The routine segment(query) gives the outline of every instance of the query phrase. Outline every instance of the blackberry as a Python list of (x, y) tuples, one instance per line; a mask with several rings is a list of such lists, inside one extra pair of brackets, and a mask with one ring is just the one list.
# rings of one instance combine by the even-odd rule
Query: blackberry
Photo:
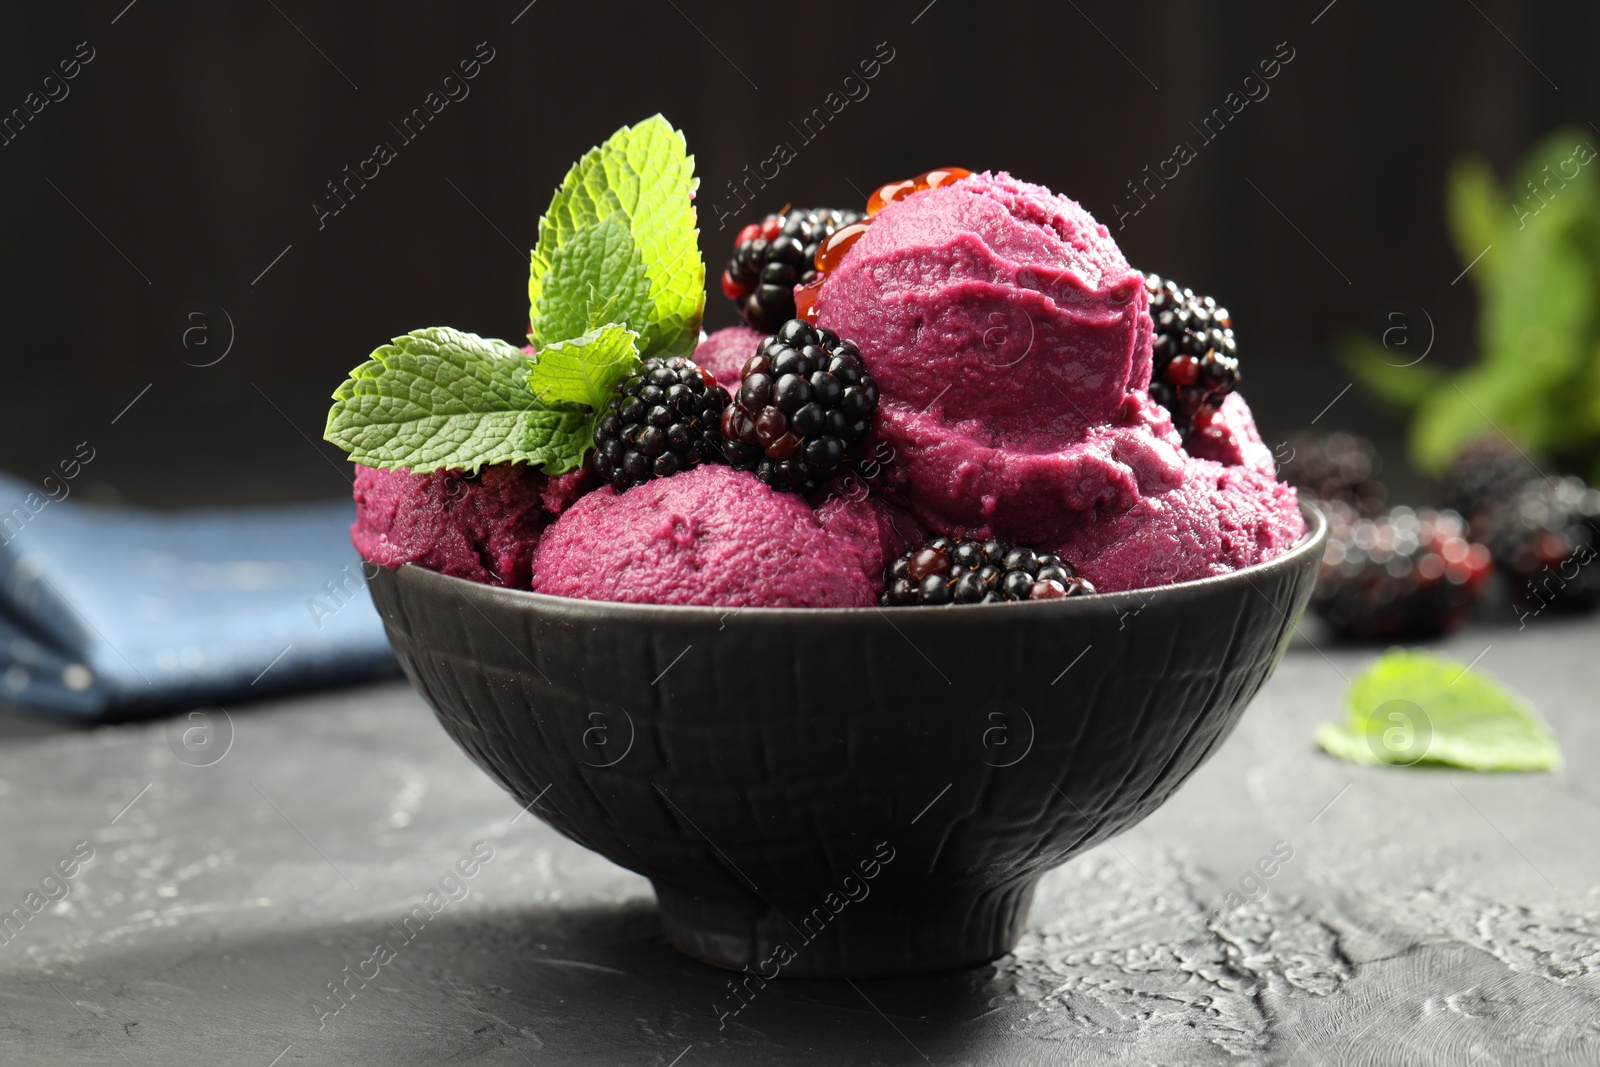
[(1526, 486), (1541, 478), (1538, 466), (1501, 435), (1494, 434), (1480, 438), (1467, 446), (1455, 457), (1442, 479), (1440, 490), (1444, 504), (1468, 518), (1481, 538), (1491, 536), (1494, 516), (1510, 507)]
[(1338, 636), (1359, 641), (1409, 640), (1437, 636), (1456, 630), (1466, 622), (1493, 567), (1488, 548), (1469, 539), (1467, 522), (1455, 511), (1396, 507), (1369, 518), (1341, 501), (1324, 501), (1321, 505), (1329, 520), (1330, 534), (1311, 608)]
[(997, 539), (982, 541), (937, 536), (919, 548), (908, 551), (893, 562), (885, 572), (885, 591), (879, 601), (884, 606), (935, 605), (1053, 599), (1095, 592), (1092, 583), (1078, 576), (1073, 566), (1053, 554), (1038, 552)]
[(801, 319), (792, 319), (782, 324), (774, 336), (764, 339), (743, 368), (740, 388), (720, 417), (724, 456), (734, 466), (755, 471), (762, 481), (777, 489), (808, 493), (839, 472), (849, 455), (867, 440), (878, 401), (878, 386), (864, 367), (856, 345)]
[(1600, 602), (1600, 517), (1600, 489), (1589, 487), (1581, 479), (1571, 476), (1553, 480), (1539, 479), (1526, 483), (1509, 504), (1487, 513), (1481, 524), (1487, 526), (1489, 548), (1511, 585), (1514, 604), (1520, 617), (1541, 612), (1546, 606), (1560, 610), (1584, 610)]
[(752, 328), (769, 334), (796, 315), (794, 288), (817, 278), (816, 255), (822, 242), (840, 228), (866, 219), (860, 211), (826, 208), (786, 210), (744, 227), (736, 237), (734, 252), (722, 276), (723, 293), (736, 302), (743, 320)]
[(597, 422), (592, 436), (596, 447), (593, 463), (596, 472), (618, 490), (670, 475), (717, 457), (721, 448), (716, 426), (730, 399), (727, 391), (691, 360), (682, 357), (656, 358), (645, 360), (639, 369), (615, 388)]
[(1374, 515), (1382, 510), (1387, 494), (1385, 486), (1376, 477), (1381, 469), (1381, 459), (1374, 445), (1366, 439), (1343, 432), (1330, 432), (1308, 429), (1291, 436), (1288, 441), (1291, 450), (1281, 464), (1280, 477), (1316, 499), (1324, 501), (1337, 501), (1350, 505), (1363, 515)]
[(1145, 278), (1150, 295), (1149, 309), (1154, 325), (1150, 396), (1169, 411), (1177, 428), (1186, 437), (1193, 429), (1207, 426), (1224, 396), (1236, 390), (1241, 378), (1236, 342), (1229, 312), (1209, 296), (1201, 296), (1153, 273)]

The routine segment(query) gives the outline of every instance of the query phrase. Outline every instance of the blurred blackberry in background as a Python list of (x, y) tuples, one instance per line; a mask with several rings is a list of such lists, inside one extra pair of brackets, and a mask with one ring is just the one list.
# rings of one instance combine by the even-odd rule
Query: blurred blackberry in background
[(1330, 524), (1330, 535), (1311, 608), (1338, 636), (1356, 641), (1394, 641), (1433, 637), (1452, 632), (1466, 622), (1493, 565), (1487, 547), (1469, 540), (1467, 523), (1457, 512), (1397, 507), (1373, 516), (1361, 516), (1352, 505), (1335, 500), (1321, 502)]
[(1542, 479), (1538, 466), (1501, 435), (1491, 434), (1471, 443), (1455, 457), (1441, 481), (1440, 494), (1444, 504), (1460, 513), (1473, 524), (1480, 539), (1486, 539), (1495, 514), (1510, 506), (1530, 482)]
[(1320, 501), (1341, 502), (1350, 506), (1363, 515), (1374, 515), (1381, 511), (1387, 497), (1387, 489), (1376, 477), (1383, 467), (1376, 447), (1369, 440), (1345, 432), (1308, 429), (1289, 437), (1290, 454), (1280, 465), (1279, 477)]
[(820, 244), (838, 229), (866, 218), (860, 211), (828, 208), (794, 209), (764, 217), (763, 221), (745, 226), (736, 237), (734, 253), (723, 272), (721, 283), (725, 295), (736, 303), (744, 323), (761, 332), (773, 333), (781, 324), (796, 317), (794, 287), (816, 279), (815, 259)]
[(1144, 278), (1150, 294), (1149, 310), (1154, 326), (1150, 396), (1168, 410), (1179, 432), (1186, 437), (1193, 429), (1207, 426), (1224, 397), (1237, 389), (1241, 375), (1230, 313), (1209, 296), (1201, 296), (1153, 273)]
[(688, 358), (650, 358), (614, 389), (595, 425), (593, 467), (600, 477), (619, 490), (687, 469), (719, 455), (720, 439), (716, 428), (730, 395)]
[(1540, 472), (1549, 460), (1527, 455), (1501, 435), (1487, 435), (1467, 447), (1456, 457), (1441, 482), (1441, 495), (1469, 519), (1474, 538), (1486, 544), (1507, 581), (1518, 614), (1541, 612), (1546, 606), (1562, 610), (1583, 610), (1600, 604), (1600, 565), (1593, 562), (1600, 551), (1600, 491), (1571, 476), (1554, 478)]
[(1484, 526), (1490, 550), (1510, 583), (1513, 601), (1519, 612), (1537, 613), (1548, 606), (1562, 610), (1584, 610), (1600, 602), (1600, 522), (1600, 490), (1587, 486), (1580, 478), (1568, 476), (1553, 481), (1539, 478), (1526, 483), (1512, 501), (1491, 511), (1473, 527)]
[(1092, 584), (1079, 576), (1071, 564), (1050, 553), (1042, 553), (998, 539), (980, 541), (940, 536), (902, 555), (885, 570), (885, 591), (879, 602), (884, 606), (936, 605), (1054, 599), (1096, 592)]

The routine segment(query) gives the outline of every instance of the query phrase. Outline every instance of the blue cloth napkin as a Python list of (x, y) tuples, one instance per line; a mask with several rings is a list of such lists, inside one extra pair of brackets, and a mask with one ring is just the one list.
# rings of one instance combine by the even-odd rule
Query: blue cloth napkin
[(349, 544), (353, 505), (344, 503), (166, 513), (94, 507), (69, 500), (54, 501), (39, 489), (0, 474), (0, 702), (77, 717), (124, 717), (390, 676), (398, 669), (366, 587), (363, 563)]

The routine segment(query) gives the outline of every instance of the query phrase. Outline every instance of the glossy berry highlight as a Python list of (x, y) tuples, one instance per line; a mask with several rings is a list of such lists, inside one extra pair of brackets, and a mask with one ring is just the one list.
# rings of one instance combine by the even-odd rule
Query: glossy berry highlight
[(885, 571), (885, 591), (879, 601), (885, 607), (1011, 602), (1056, 599), (1096, 592), (1091, 582), (1079, 576), (1074, 567), (1054, 554), (1039, 552), (998, 539), (981, 541), (939, 536), (899, 557)]
[(1211, 297), (1201, 296), (1153, 273), (1145, 279), (1150, 296), (1149, 311), (1154, 325), (1150, 396), (1168, 410), (1179, 433), (1186, 437), (1195, 430), (1208, 427), (1224, 397), (1238, 388), (1241, 374), (1231, 315)]
[(592, 463), (600, 477), (619, 490), (664, 477), (720, 457), (719, 422), (730, 396), (707, 372), (686, 358), (650, 358), (614, 389), (596, 423), (592, 438), (596, 447)]
[(720, 426), (725, 457), (736, 466), (750, 470), (772, 487), (806, 494), (839, 472), (847, 459), (868, 439), (878, 402), (878, 386), (866, 369), (856, 345), (797, 317), (781, 325), (774, 336), (764, 339), (743, 368), (740, 384), (731, 404), (721, 413)]

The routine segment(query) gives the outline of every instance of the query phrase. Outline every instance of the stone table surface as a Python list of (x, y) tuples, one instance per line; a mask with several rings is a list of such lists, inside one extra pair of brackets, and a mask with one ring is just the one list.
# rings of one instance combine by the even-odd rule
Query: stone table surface
[[(466, 760), (404, 684), (316, 695), (194, 719), (77, 731), (0, 718), (0, 915), (41, 886), (59, 896), (0, 945), (0, 1064), (630, 1064), (690, 1067), (736, 1064), (1385, 1064), (1600, 1063), (1600, 623), (1541, 619), (1526, 632), (1476, 627), (1441, 646), (1526, 694), (1552, 723), (1569, 759), (1560, 774), (1515, 775), (1357, 767), (1322, 756), (1310, 740), (1317, 724), (1335, 714), (1343, 686), (1376, 652), (1294, 647), (1228, 743), (1147, 822), (1046, 876), (1017, 951), (989, 966), (908, 980), (845, 982), (777, 981), (725, 1019), (728, 975), (678, 955), (661, 938), (648, 882), (569, 842), (519, 806)], [(409, 940), (390, 935), (464, 856), (473, 870)], [(350, 967), (377, 974), (342, 1001), (328, 993)], [(74, 850), (94, 855), (62, 883), (47, 877)], [(1293, 856), (1257, 883), (1250, 872), (1272, 850)], [(380, 966), (367, 962), (382, 939), (404, 946)], [(1257, 899), (1229, 908), (1241, 884)]]

